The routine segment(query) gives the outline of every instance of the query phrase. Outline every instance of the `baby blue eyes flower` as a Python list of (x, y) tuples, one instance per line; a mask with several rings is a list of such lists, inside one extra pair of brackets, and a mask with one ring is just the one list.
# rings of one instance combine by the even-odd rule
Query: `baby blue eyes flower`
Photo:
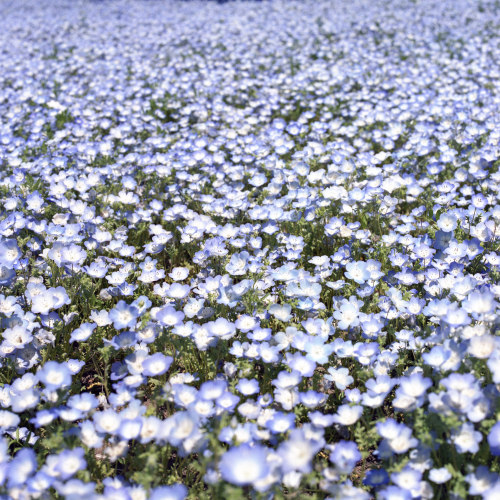
[(37, 373), (38, 378), (45, 386), (50, 391), (56, 390), (71, 385), (72, 379), (72, 374), (68, 367), (65, 363), (58, 363), (54, 361), (47, 361)]
[(384, 469), (372, 469), (367, 472), (363, 480), (363, 484), (370, 486), (378, 486), (386, 484), (389, 482), (389, 477), (387, 473)]
[(125, 301), (119, 301), (117, 305), (109, 312), (109, 318), (113, 323), (114, 328), (118, 329), (118, 330), (135, 326), (137, 319), (139, 315), (139, 310), (135, 306), (127, 304)]
[(475, 430), (474, 426), (471, 424), (464, 424), (457, 430), (452, 431), (451, 440), (454, 445), (456, 449), (459, 453), (467, 453), (465, 452), (476, 453), (479, 449), (479, 443), (482, 441), (483, 437), (481, 433)]
[(190, 286), (188, 285), (182, 285), (178, 283), (173, 283), (169, 288), (167, 293), (169, 297), (173, 298), (174, 299), (182, 299), (186, 298), (189, 294), (190, 290)]
[(168, 327), (176, 326), (180, 324), (184, 318), (184, 313), (180, 311), (177, 311), (174, 307), (170, 306), (165, 306), (159, 310), (156, 314), (156, 318), (160, 323), (162, 325)]
[(337, 368), (330, 367), (328, 370), (328, 375), (325, 375), (325, 379), (333, 382), (339, 390), (344, 390), (350, 385), (354, 382), (354, 377), (350, 376), (348, 368), (341, 367), (336, 369)]
[(429, 479), (433, 482), (437, 484), (443, 484), (450, 480), (452, 476), (450, 472), (444, 467), (436, 469), (431, 469), (429, 473)]
[(219, 318), (214, 321), (207, 324), (208, 331), (215, 337), (218, 337), (224, 340), (228, 340), (234, 336), (236, 332), (236, 328), (235, 325), (224, 318)]
[(114, 434), (119, 428), (121, 423), (121, 419), (120, 414), (110, 409), (102, 411), (93, 414), (93, 420), (95, 427), (97, 431), (106, 434)]
[(350, 327), (354, 327), (359, 325), (360, 308), (363, 304), (363, 301), (358, 300), (354, 297), (350, 297), (350, 300), (343, 300), (340, 305), (339, 309), (334, 311), (334, 318), (338, 320), (338, 329), (346, 330)]
[(33, 287), (30, 294), (31, 302), (31, 309), (33, 313), (44, 314), (48, 314), (53, 309), (58, 309), (70, 303), (69, 297), (64, 287), (60, 286), (59, 287), (46, 289), (44, 285), (39, 285), (37, 288)]
[(35, 452), (30, 448), (23, 448), (17, 452), (12, 461), (8, 463), (6, 472), (7, 480), (7, 484), (9, 488), (19, 487), (24, 484), (27, 480), (37, 469), (37, 462)]
[(173, 358), (169, 356), (166, 356), (160, 353), (155, 353), (147, 358), (142, 362), (143, 374), (147, 376), (158, 376), (163, 374), (167, 372), (173, 362)]
[[(495, 500), (500, 496), (494, 457), (500, 456), (500, 426), (496, 423), (500, 378), (499, 308), (500, 232), (496, 72), (493, 58), (498, 37), (492, 36), (493, 1), (405, 2), (405, 9), (386, 9), (383, 26), (374, 25), (380, 5), (358, 0), (354, 8), (332, 9), (327, 0), (305, 0), (271, 12), (265, 2), (251, 2), (240, 9), (234, 1), (214, 10), (187, 2), (149, 3), (120, 16), (117, 9), (107, 12), (105, 23), (82, 23), (76, 8), (34, 7), (20, 16), (15, 9), (5, 13), (5, 37), (17, 39), (0, 58), (6, 70), (0, 75), (0, 110), (5, 123), (0, 133), (0, 429), (0, 483), (5, 498), (37, 497), (180, 500), (186, 497), (291, 494), (299, 498), (312, 488), (318, 497), (394, 500), (459, 494)], [(197, 459), (201, 469), (176, 480), (172, 474)], [(355, 475), (362, 451), (370, 470)], [(103, 479), (91, 477), (103, 462), (110, 474)], [(88, 5), (89, 20), (100, 10)], [(160, 29), (166, 13), (170, 29)]]
[(93, 332), (97, 326), (95, 323), (83, 323), (80, 327), (74, 330), (71, 334), (70, 339), (70, 343), (77, 341), (79, 342), (83, 342), (89, 339)]
[(497, 422), (490, 430), (487, 439), (490, 449), (491, 454), (495, 456), (500, 456), (500, 422)]
[(370, 277), (370, 272), (366, 263), (361, 261), (362, 262), (351, 262), (346, 265), (346, 270), (345, 275), (347, 278), (352, 280), (359, 284), (365, 283)]
[(456, 229), (457, 225), (457, 217), (449, 212), (445, 212), (447, 213), (442, 214), (438, 220), (437, 224), (440, 230), (446, 233), (451, 233)]
[(290, 432), (289, 437), (279, 445), (277, 452), (282, 461), (281, 467), (284, 473), (295, 471), (306, 473), (310, 472), (312, 465), (312, 458), (323, 446), (322, 440), (308, 439), (302, 429), (295, 429)]
[(358, 461), (362, 459), (362, 457), (355, 442), (345, 441), (341, 440), (333, 446), (329, 458), (335, 468), (342, 474), (350, 474)]
[(342, 405), (337, 408), (337, 413), (334, 415), (333, 420), (334, 422), (342, 425), (349, 426), (353, 424), (359, 420), (363, 412), (363, 407), (355, 405), (354, 406), (346, 405)]
[(139, 417), (135, 419), (123, 419), (121, 422), (120, 428), (118, 429), (118, 433), (123, 440), (129, 440), (136, 439), (140, 434), (142, 426), (142, 421)]
[(274, 304), (269, 307), (269, 313), (273, 315), (277, 319), (284, 322), (289, 321), (291, 317), (291, 313), (292, 309), (289, 304)]
[(384, 422), (377, 423), (376, 428), (379, 435), (384, 439), (383, 443), (393, 452), (397, 454), (406, 453), (408, 450), (417, 446), (418, 441), (412, 437), (412, 430), (404, 424), (396, 422), (394, 419), (389, 418)]
[(19, 248), (15, 239), (5, 239), (0, 242), (0, 265), (4, 266), (8, 269), (12, 269), (17, 262), (20, 258), (22, 254)]
[(259, 391), (259, 385), (257, 381), (255, 380), (250, 380), (242, 378), (242, 380), (241, 378), (236, 386), (236, 389), (242, 394), (246, 396), (254, 394), (257, 394)]
[(177, 281), (181, 281), (185, 280), (188, 276), (190, 271), (186, 268), (182, 267), (176, 267), (172, 269), (172, 270), (168, 275), (172, 280)]
[(81, 448), (76, 448), (72, 450), (65, 450), (58, 455), (57, 460), (55, 465), (55, 469), (60, 475), (61, 479), (67, 479), (72, 476), (80, 470), (83, 470), (86, 466), (86, 461), (84, 458), (84, 450)]
[(263, 479), (269, 472), (269, 467), (267, 463), (267, 451), (264, 447), (256, 445), (252, 447), (248, 445), (242, 445), (232, 448), (224, 453), (219, 463), (219, 469), (223, 478), (230, 483), (241, 486), (252, 484), (259, 480)]

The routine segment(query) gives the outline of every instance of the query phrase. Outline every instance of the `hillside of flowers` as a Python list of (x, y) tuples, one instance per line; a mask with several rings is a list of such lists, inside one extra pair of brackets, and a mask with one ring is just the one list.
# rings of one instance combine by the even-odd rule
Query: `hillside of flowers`
[(299, 0), (213, 2), (161, 0), (48, 1), (1, 2), (0, 8), (0, 498), (93, 500), (478, 499), (500, 499), (500, 3), (495, 0)]

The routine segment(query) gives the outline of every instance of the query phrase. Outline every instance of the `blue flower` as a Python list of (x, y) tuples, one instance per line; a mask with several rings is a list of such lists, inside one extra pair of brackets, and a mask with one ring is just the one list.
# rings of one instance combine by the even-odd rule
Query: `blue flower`
[(267, 462), (267, 449), (258, 445), (252, 446), (244, 444), (233, 448), (223, 454), (219, 463), (219, 469), (223, 479), (235, 485), (242, 486), (253, 484), (262, 479), (270, 472), (270, 468)]
[(167, 372), (173, 362), (173, 358), (169, 356), (166, 356), (160, 353), (155, 353), (142, 361), (143, 374), (147, 376), (158, 376), (163, 374)]
[(351, 474), (356, 464), (362, 457), (355, 442), (340, 440), (339, 442), (332, 446), (329, 458), (332, 463), (339, 473), (344, 474)]
[(496, 456), (500, 456), (500, 422), (497, 422), (490, 430), (488, 434), (487, 440), (490, 447), (490, 451), (492, 455)]
[(45, 386), (50, 391), (56, 390), (71, 385), (72, 379), (72, 374), (66, 363), (58, 363), (54, 361), (47, 361), (37, 373), (38, 378)]

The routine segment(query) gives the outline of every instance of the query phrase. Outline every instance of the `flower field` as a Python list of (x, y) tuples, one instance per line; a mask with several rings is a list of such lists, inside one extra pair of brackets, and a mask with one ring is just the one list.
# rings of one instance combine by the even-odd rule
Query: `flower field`
[(0, 499), (142, 500), (343, 499), (500, 499), (500, 3), (495, 0), (330, 0), (227, 2), (122, 0), (22, 1), (0, 3), (0, 483)]

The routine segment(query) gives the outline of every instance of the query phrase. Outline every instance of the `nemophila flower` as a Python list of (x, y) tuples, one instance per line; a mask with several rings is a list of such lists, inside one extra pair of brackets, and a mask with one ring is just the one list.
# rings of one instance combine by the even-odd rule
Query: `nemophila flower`
[(228, 264), (226, 266), (226, 271), (231, 275), (236, 275), (236, 276), (245, 274), (250, 256), (248, 252), (244, 251), (242, 252), (233, 254), (230, 259)]
[(99, 412), (94, 413), (93, 417), (92, 417), (96, 432), (97, 431), (106, 434), (113, 434), (117, 431), (120, 426), (121, 422), (121, 418), (120, 414), (111, 409), (107, 409)]
[(490, 430), (487, 439), (490, 449), (491, 454), (495, 456), (500, 456), (500, 422), (497, 422)]
[(174, 307), (170, 306), (166, 306), (156, 312), (156, 320), (160, 322), (164, 326), (170, 327), (178, 325), (184, 318), (184, 313), (181, 311), (177, 311)]
[(50, 310), (55, 308), (56, 301), (54, 296), (50, 290), (45, 290), (32, 298), (31, 303), (31, 309), (33, 313), (48, 314)]
[(247, 396), (259, 393), (259, 383), (255, 380), (251, 380), (243, 378), (238, 381), (236, 385), (236, 389), (242, 394)]
[(446, 314), (443, 315), (442, 320), (448, 324), (453, 327), (459, 327), (467, 325), (471, 323), (471, 320), (467, 313), (463, 308), (460, 308), (454, 303), (449, 306), (450, 307), (446, 310)]
[(31, 408), (36, 407), (40, 400), (40, 395), (38, 390), (32, 389), (28, 389), (19, 392), (11, 396), (10, 404), (12, 411), (17, 413), (21, 413)]
[(61, 258), (62, 262), (70, 267), (77, 267), (81, 266), (87, 257), (87, 253), (83, 248), (76, 244), (71, 244), (68, 246), (64, 246), (61, 251)]
[(58, 481), (54, 483), (54, 487), (59, 495), (69, 498), (82, 495), (91, 497), (95, 492), (95, 482), (84, 482), (80, 480), (76, 479), (71, 479), (65, 482)]
[(292, 354), (288, 354), (286, 360), (287, 365), (293, 370), (299, 373), (304, 377), (312, 377), (313, 374), (316, 367), (316, 363), (312, 360), (305, 356), (299, 353)]
[(255, 483), (255, 482), (264, 478), (271, 471), (267, 461), (267, 450), (263, 446), (255, 445), (254, 447), (244, 444), (239, 446), (232, 448), (223, 454), (219, 464), (219, 468), (222, 478), (230, 483), (242, 486)]
[(444, 467), (436, 469), (436, 468), (430, 470), (429, 473), (429, 480), (437, 484), (443, 484), (450, 480), (452, 477), (451, 473)]
[(240, 398), (230, 392), (226, 391), (218, 397), (215, 402), (218, 407), (228, 412), (232, 412), (240, 400)]
[(344, 273), (347, 278), (352, 280), (359, 284), (365, 283), (370, 277), (370, 272), (367, 265), (365, 261), (359, 261), (357, 262), (351, 262), (346, 265), (346, 272)]
[(289, 304), (273, 304), (268, 308), (269, 313), (273, 315), (277, 319), (284, 322), (289, 321), (291, 317), (291, 313), (292, 309)]
[(372, 469), (367, 471), (365, 476), (363, 480), (363, 484), (370, 486), (380, 486), (389, 483), (389, 476), (384, 469)]
[(348, 301), (344, 299), (340, 304), (340, 307), (334, 311), (334, 318), (338, 320), (338, 328), (345, 330), (351, 327), (359, 326), (359, 321), (360, 309), (364, 303), (351, 296)]
[(318, 407), (324, 404), (326, 400), (326, 396), (323, 393), (312, 390), (308, 390), (310, 391), (303, 392), (299, 394), (300, 402), (307, 408), (313, 409)]
[(112, 324), (112, 322), (109, 318), (109, 316), (108, 311), (104, 310), (96, 311), (98, 310), (92, 310), (90, 315), (90, 319), (100, 327), (105, 326)]
[(400, 472), (396, 472), (391, 474), (391, 481), (401, 488), (412, 493), (412, 497), (419, 494), (421, 489), (421, 485), (422, 473), (419, 471), (409, 466), (405, 466)]
[(216, 320), (208, 323), (207, 326), (209, 332), (212, 336), (227, 340), (233, 337), (236, 333), (236, 329), (235, 325), (224, 318), (219, 318)]
[(166, 356), (160, 353), (156, 353), (142, 360), (143, 374), (147, 376), (157, 376), (166, 373), (170, 367), (173, 361), (173, 358), (169, 356)]
[(465, 452), (476, 453), (479, 449), (479, 444), (482, 440), (483, 436), (479, 431), (475, 431), (474, 426), (471, 424), (464, 423), (458, 430), (452, 430), (451, 440), (454, 445), (456, 449), (459, 453), (467, 453)]
[(265, 423), (266, 428), (270, 430), (273, 434), (282, 434), (291, 429), (295, 427), (295, 416), (293, 413), (275, 412)]
[(142, 315), (151, 308), (152, 303), (150, 299), (147, 297), (143, 295), (141, 295), (131, 303), (131, 305), (137, 308), (140, 316), (141, 315)]
[(349, 426), (353, 424), (358, 421), (361, 416), (363, 412), (363, 407), (357, 405), (351, 406), (346, 404), (342, 404), (337, 408), (337, 412), (334, 416), (333, 420), (334, 422), (342, 425)]
[(376, 338), (383, 328), (384, 324), (377, 315), (371, 314), (363, 317), (364, 318), (360, 323), (363, 333), (366, 338), (372, 338), (372, 339)]
[(27, 489), (30, 494), (41, 494), (45, 491), (52, 487), (55, 482), (55, 478), (49, 475), (42, 471), (39, 471), (27, 481)]
[(36, 413), (36, 416), (30, 419), (30, 424), (31, 423), (37, 428), (43, 427), (49, 424), (57, 417), (57, 413), (52, 410), (41, 410)]
[(6, 317), (10, 317), (19, 308), (19, 304), (17, 302), (17, 297), (12, 295), (6, 296), (0, 293), (0, 313), (4, 314)]
[(331, 344), (328, 344), (324, 342), (323, 338), (319, 337), (309, 337), (303, 345), (303, 349), (306, 353), (305, 357), (311, 361), (320, 364), (324, 364), (328, 363), (329, 358), (334, 351), (335, 347)]
[(188, 276), (189, 275), (189, 271), (187, 268), (183, 267), (174, 267), (170, 273), (168, 275), (172, 280), (177, 281), (181, 281), (185, 280)]
[(342, 474), (350, 474), (359, 460), (361, 460), (361, 455), (355, 442), (341, 440), (332, 447), (329, 458), (337, 471)]
[(118, 330), (128, 328), (133, 328), (137, 321), (139, 314), (139, 310), (135, 306), (127, 304), (126, 302), (121, 300), (114, 308), (109, 311), (108, 317), (113, 323), (113, 327)]
[(186, 298), (189, 295), (190, 291), (190, 286), (188, 285), (182, 285), (178, 283), (173, 283), (169, 288), (167, 294), (170, 297), (177, 300)]
[(467, 299), (462, 303), (462, 307), (468, 312), (474, 315), (475, 319), (480, 315), (491, 313), (497, 307), (497, 303), (495, 300), (495, 296), (488, 289), (484, 289), (471, 292), (467, 297)]
[(33, 334), (23, 326), (19, 325), (11, 328), (5, 329), (2, 334), (4, 339), (6, 343), (14, 348), (22, 348), (33, 340)]
[(0, 242), (0, 266), (3, 266), (8, 269), (12, 269), (18, 261), (22, 254), (19, 248), (15, 239), (5, 239)]
[(45, 386), (48, 390), (53, 391), (70, 385), (72, 381), (72, 374), (66, 363), (58, 363), (54, 361), (47, 361), (37, 373), (37, 377)]
[(0, 410), (0, 427), (5, 430), (8, 429), (17, 427), (20, 422), (20, 420), (19, 416), (14, 413), (8, 411), (2, 410)]
[(77, 472), (84, 469), (87, 464), (84, 458), (84, 450), (81, 448), (75, 448), (71, 450), (64, 450), (58, 455), (56, 464), (53, 469), (58, 473), (61, 478), (66, 480), (72, 476)]
[(71, 333), (70, 339), (70, 343), (77, 341), (79, 342), (83, 342), (89, 339), (93, 332), (97, 326), (95, 323), (85, 323)]
[(142, 426), (142, 419), (138, 418), (132, 419), (122, 419), (118, 430), (118, 434), (121, 438), (125, 440), (129, 440), (136, 439), (140, 434)]
[(279, 445), (277, 452), (282, 461), (281, 466), (284, 473), (295, 471), (305, 473), (312, 471), (312, 461), (317, 452), (323, 447), (324, 441), (315, 439), (308, 438), (303, 429), (293, 429), (290, 433), (287, 439)]
[(181, 447), (181, 453), (183, 449), (187, 451), (191, 448), (194, 448), (201, 438), (199, 428), (199, 417), (194, 413), (183, 411), (176, 413), (165, 421), (163, 430), (165, 438), (171, 445)]
[(54, 288), (50, 288), (49, 290), (52, 294), (55, 309), (59, 309), (65, 305), (71, 304), (71, 299), (70, 299), (66, 290), (63, 286), (59, 286)]
[(98, 407), (99, 402), (97, 398), (92, 394), (87, 392), (83, 392), (83, 393), (71, 396), (68, 400), (67, 405), (83, 412), (88, 412)]
[(428, 388), (432, 386), (432, 381), (428, 378), (423, 376), (421, 372), (414, 372), (409, 376), (400, 378), (399, 383), (401, 391), (406, 395), (412, 397), (417, 398), (421, 396), (426, 392)]
[(437, 369), (441, 367), (451, 356), (452, 353), (441, 345), (437, 345), (432, 348), (428, 353), (422, 353), (422, 358), (425, 364), (429, 365)]
[(30, 476), (36, 472), (37, 468), (37, 462), (34, 450), (30, 448), (23, 448), (17, 452), (12, 461), (8, 463), (6, 472), (7, 482), (7, 487), (12, 488), (19, 487), (25, 483)]
[(108, 271), (108, 267), (102, 262), (93, 262), (88, 266), (84, 266), (83, 269), (87, 274), (93, 278), (98, 279), (104, 278), (105, 277)]
[[(470, 473), (465, 476), (465, 480), (469, 485), (468, 493), (471, 495), (480, 495), (485, 499), (489, 493), (495, 490), (495, 487), (498, 482), (498, 474), (491, 471), (485, 466), (479, 466), (475, 471)], [(491, 498), (495, 498), (493, 495)]]
[(473, 356), (480, 359), (485, 359), (489, 358), (497, 347), (498, 343), (495, 337), (485, 334), (487, 335), (476, 336), (472, 337), (469, 344), (468, 349), (468, 353)]
[[(140, 46), (121, 36), (122, 51), (115, 51), (112, 36), (102, 49), (112, 86), (101, 80), (103, 58), (86, 58), (100, 39), (102, 26), (74, 23), (72, 43), (58, 43), (64, 31), (50, 9), (29, 11), (44, 39), (53, 40), (58, 52), (37, 62), (37, 74), (59, 74), (58, 88), (2, 84), (12, 91), (0, 104), (9, 125), (0, 135), (3, 150), (0, 243), (19, 241), (17, 258), (0, 266), (2, 342), (0, 348), (1, 364), (12, 380), (0, 391), (1, 406), (31, 423), (43, 449), (47, 424), (56, 435), (63, 424), (71, 441), (97, 450), (97, 461), (122, 459), (129, 481), (115, 476), (103, 480), (104, 497), (171, 497), (166, 476), (149, 492), (135, 483), (141, 476), (135, 456), (137, 443), (171, 446), (173, 454), (189, 458), (196, 450), (207, 464), (204, 480), (218, 490), (223, 481), (213, 447), (213, 420), (235, 418), (223, 428), (223, 442), (266, 443), (266, 475), (243, 485), (250, 495), (278, 484), (301, 493), (311, 486), (340, 499), (369, 497), (344, 478), (352, 464), (342, 458), (323, 471), (317, 485), (309, 473), (322, 440), (323, 432), (349, 412), (338, 406), (329, 415), (310, 410), (297, 438), (293, 411), (320, 407), (329, 390), (343, 391), (341, 407), (364, 407), (363, 433), (377, 429), (381, 438), (376, 455), (381, 467), (391, 464), (391, 487), (386, 471), (369, 471), (365, 481), (377, 498), (430, 498), (448, 474), (434, 466), (412, 434), (433, 433), (433, 418), (420, 422), (413, 413), (433, 412), (461, 422), (449, 435), (449, 445), (473, 449), (461, 425), (473, 425), (483, 435), (496, 404), (500, 354), (494, 335), (498, 297), (495, 251), (499, 228), (496, 115), (498, 106), (489, 87), (494, 38), (485, 36), (492, 12), (487, 4), (464, 25), (456, 22), (458, 5), (447, 1), (429, 9), (426, 0), (385, 16), (386, 33), (367, 29), (353, 37), (337, 36), (342, 55), (331, 50), (331, 40), (304, 13), (321, 7), (321, 2), (294, 2), (283, 16), (263, 16), (260, 2), (250, 5), (240, 31), (224, 32), (224, 42), (241, 55), (226, 72), (227, 54), (218, 43), (223, 27), (242, 14), (229, 2), (215, 13), (181, 2), (168, 12), (174, 28), (162, 33), (169, 64), (150, 59), (158, 52), (158, 23), (164, 7), (132, 9), (120, 32), (133, 28), (147, 43)], [(82, 387), (107, 393), (93, 399), (77, 383), (67, 387), (68, 395), (47, 389), (33, 374), (50, 360), (61, 334), (77, 342), (93, 322), (103, 335), (92, 335), (93, 360), (83, 373), (84, 354), (76, 348), (67, 364), (71, 374), (82, 373)], [(41, 469), (7, 491), (9, 495), (95, 496), (95, 484), (64, 477), (54, 469), (57, 455), (37, 456)], [(161, 343), (171, 335), (181, 371), (169, 379), (172, 412), (166, 419), (157, 413), (164, 403), (148, 392), (148, 417), (144, 417), (144, 362), (166, 354)], [(492, 457), (496, 442), (491, 447), (479, 440), (481, 453), (466, 451), (469, 469), (453, 479), (468, 484), (467, 494), (495, 498), (497, 475), (480, 467)], [(331, 59), (359, 74), (359, 46), (359, 39), (367, 56), (385, 68), (359, 86), (341, 85), (342, 73), (329, 71)], [(33, 58), (13, 47), (4, 58), (10, 80), (24, 82)], [(369, 26), (376, 9), (333, 10), (335, 19), (322, 9), (323, 24), (358, 24), (360, 13)], [(409, 36), (388, 59), (378, 50), (389, 34), (412, 18)], [(18, 27), (24, 18), (7, 15), (5, 25), (27, 48), (38, 33)], [(306, 34), (318, 53), (312, 62), (305, 43), (292, 49), (279, 42), (280, 33), (294, 31), (297, 41)], [(465, 31), (472, 44), (453, 43), (454, 52), (468, 63), (451, 68), (442, 51)], [(383, 404), (387, 411), (405, 411), (404, 424), (374, 422), (373, 416)], [(137, 311), (120, 324), (115, 304), (127, 295)], [(103, 409), (113, 408), (106, 431), (95, 429), (96, 399)], [(209, 372), (195, 359), (213, 346), (217, 362)], [(271, 375), (272, 394), (262, 394), (267, 381), (251, 377), (257, 364)], [(265, 31), (269, 53), (244, 41)], [(435, 390), (416, 368), (413, 353), (419, 352)], [(8, 485), (6, 442), (0, 460), (0, 481)], [(341, 109), (333, 113), (329, 80), (337, 86)], [(88, 311), (77, 290), (93, 282)], [(203, 41), (196, 36), (207, 15), (213, 22)], [(405, 78), (408, 59), (421, 70), (417, 78)], [(114, 12), (105, 18), (108, 35), (119, 25)], [(7, 435), (30, 446), (23, 426), (15, 437), (9, 426)], [(443, 448), (433, 450), (433, 462), (447, 463)], [(92, 363), (111, 367), (94, 380)], [(243, 381), (241, 399), (228, 390)], [(395, 87), (402, 105), (389, 105)], [(280, 92), (276, 94), (276, 67), (281, 68)], [(331, 311), (329, 321), (317, 319), (322, 310)], [(69, 49), (84, 55), (79, 59), (66, 57)], [(303, 384), (314, 371), (314, 389)], [(293, 29), (298, 19), (306, 19), (303, 30)], [(439, 37), (430, 17), (440, 18)], [(205, 72), (216, 59), (218, 71)], [(459, 80), (461, 100), (453, 98)], [(484, 76), (470, 80), (467, 70)], [(286, 453), (289, 440), (297, 453)], [(389, 377), (397, 367), (401, 378)]]
[(376, 428), (380, 436), (384, 439), (391, 451), (398, 454), (405, 453), (411, 448), (413, 448), (417, 445), (418, 441), (412, 437), (412, 429), (401, 423), (397, 423), (394, 419), (388, 418), (385, 422), (377, 423)]
[(354, 382), (354, 378), (349, 374), (348, 368), (341, 367), (337, 368), (330, 367), (328, 370), (328, 375), (325, 375), (325, 379), (333, 382), (339, 390), (344, 390), (350, 385)]
[(122, 285), (125, 283), (128, 276), (128, 273), (120, 271), (116, 271), (105, 277), (107, 281), (110, 285), (118, 286)]

